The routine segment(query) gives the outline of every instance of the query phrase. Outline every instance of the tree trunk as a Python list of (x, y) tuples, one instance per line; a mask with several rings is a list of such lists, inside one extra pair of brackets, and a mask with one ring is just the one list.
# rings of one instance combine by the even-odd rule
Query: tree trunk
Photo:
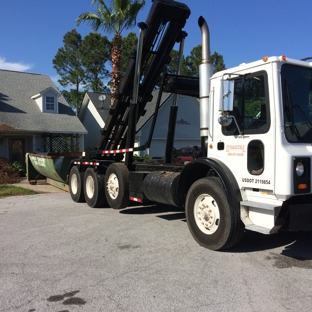
[(121, 57), (122, 49), (121, 51), (122, 40), (121, 36), (118, 34), (116, 34), (113, 40), (112, 53), (112, 63), (111, 84), (111, 106), (113, 106), (115, 100), (118, 94), (118, 90), (121, 82), (121, 76), (120, 72), (121, 62)]

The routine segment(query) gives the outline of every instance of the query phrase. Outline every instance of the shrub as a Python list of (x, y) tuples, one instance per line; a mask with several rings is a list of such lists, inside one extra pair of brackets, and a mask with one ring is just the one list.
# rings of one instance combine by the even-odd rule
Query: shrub
[(9, 165), (5, 159), (0, 159), (0, 184), (9, 184), (16, 183), (20, 182), (20, 177), (23, 171), (23, 169), (21, 165), (17, 163), (10, 164)]
[(14, 163), (8, 165), (9, 169), (10, 169), (16, 172), (21, 176), (24, 176), (24, 170), (23, 166), (19, 163), (18, 162), (14, 162)]

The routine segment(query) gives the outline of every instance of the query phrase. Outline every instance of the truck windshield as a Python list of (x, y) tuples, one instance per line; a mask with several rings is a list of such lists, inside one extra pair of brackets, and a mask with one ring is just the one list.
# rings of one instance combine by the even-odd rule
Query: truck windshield
[(281, 73), (283, 96), (284, 121), (286, 138), (289, 142), (296, 143), (312, 143), (312, 68), (302, 67), (288, 64), (284, 64), (282, 67)]

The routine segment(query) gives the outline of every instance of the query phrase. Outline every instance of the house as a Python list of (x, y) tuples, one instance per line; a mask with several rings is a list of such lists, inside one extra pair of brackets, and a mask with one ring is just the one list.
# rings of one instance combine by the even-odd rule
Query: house
[(100, 131), (104, 126), (109, 113), (110, 105), (110, 95), (91, 92), (87, 92), (84, 97), (83, 101), (78, 114), (78, 117), (88, 132), (85, 136), (84, 140), (85, 144), (85, 150), (92, 149), (96, 147), (100, 136)]
[[(109, 113), (110, 103), (110, 96), (97, 93), (88, 92), (85, 96), (80, 110), (78, 116), (81, 121), (87, 129), (88, 133), (85, 137), (85, 148), (93, 149), (97, 144), (100, 134), (100, 130), (104, 127), (106, 119)], [(199, 99), (188, 96), (178, 95), (178, 113), (176, 125), (174, 146), (176, 149), (190, 145), (200, 145), (199, 107)], [(150, 148), (144, 151), (140, 151), (141, 156), (148, 154), (154, 157), (163, 157), (165, 152), (165, 148), (170, 111), (170, 108), (173, 102), (174, 95), (169, 93), (164, 92), (162, 95), (155, 128)], [(145, 115), (140, 118), (137, 127), (137, 132), (135, 140), (135, 146), (140, 146), (145, 144), (148, 139), (152, 123), (152, 118), (154, 114), (159, 91), (155, 89), (152, 93), (153, 97), (152, 101), (147, 103)]]
[(24, 165), (25, 161), (25, 155), (27, 152), (36, 153), (43, 153), (61, 151), (84, 151), (84, 136), (87, 132), (85, 128), (52, 81), (49, 76), (45, 75), (30, 73), (5, 70), (0, 70), (0, 158), (4, 158), (11, 163), (16, 161)]
[[(178, 109), (175, 132), (174, 148), (178, 149), (184, 146), (195, 145), (200, 145), (201, 143), (200, 137), (199, 100), (194, 97), (182, 95), (178, 95), (177, 103)], [(143, 155), (148, 154), (154, 157), (163, 157), (165, 153), (165, 147), (166, 143), (168, 126), (169, 122), (170, 110), (174, 100), (174, 94), (163, 93), (153, 136), (150, 148), (145, 151), (141, 152), (142, 157)], [(159, 90), (155, 90), (153, 93), (153, 101), (149, 103), (146, 107), (149, 113), (139, 120), (137, 127), (136, 141), (139, 146), (143, 145), (148, 139), (151, 127), (155, 104), (157, 100)]]

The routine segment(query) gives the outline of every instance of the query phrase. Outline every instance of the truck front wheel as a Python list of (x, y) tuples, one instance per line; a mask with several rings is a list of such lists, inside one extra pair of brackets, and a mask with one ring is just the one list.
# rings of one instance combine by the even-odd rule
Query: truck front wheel
[(87, 168), (87, 169), (84, 175), (84, 193), (85, 199), (87, 203), (90, 207), (95, 208), (104, 207), (106, 203), (106, 200), (104, 192), (104, 175), (97, 174), (94, 170), (93, 168)]
[(74, 202), (83, 202), (85, 201), (83, 189), (83, 179), (84, 173), (79, 171), (79, 169), (77, 166), (73, 166), (70, 171), (69, 180), (69, 189), (71, 197), (72, 198)]
[(124, 164), (120, 163), (112, 163), (108, 168), (105, 175), (105, 188), (106, 198), (108, 203), (112, 208), (117, 209), (126, 208), (129, 204), (129, 170)]
[(240, 218), (238, 202), (232, 206), (229, 203), (225, 191), (216, 178), (202, 178), (194, 183), (188, 191), (186, 201), (186, 216), (189, 229), (195, 240), (203, 247), (213, 250), (220, 250), (229, 248), (236, 244), (242, 238), (244, 227)]

